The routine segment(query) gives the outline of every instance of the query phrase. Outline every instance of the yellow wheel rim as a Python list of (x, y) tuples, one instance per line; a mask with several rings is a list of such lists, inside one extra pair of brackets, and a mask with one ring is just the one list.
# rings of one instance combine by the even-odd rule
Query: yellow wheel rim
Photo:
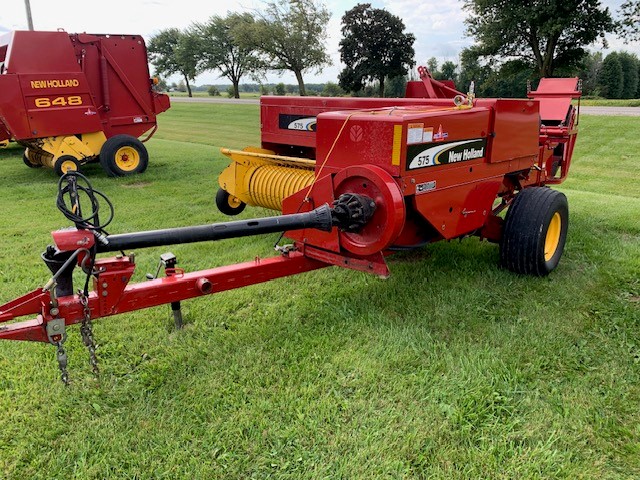
[(115, 157), (115, 162), (118, 167), (123, 171), (132, 171), (136, 169), (140, 163), (140, 155), (138, 151), (134, 148), (129, 146), (123, 146), (117, 150)]
[(553, 257), (557, 250), (560, 241), (560, 237), (562, 225), (562, 220), (560, 215), (557, 211), (553, 216), (549, 224), (546, 236), (545, 242), (545, 246), (544, 251), (545, 261), (550, 261)]
[(227, 201), (229, 206), (235, 209), (236, 208), (240, 207), (242, 205), (242, 201), (236, 197), (232, 195), (229, 195)]
[(77, 163), (71, 160), (64, 160), (60, 166), (60, 171), (64, 174), (68, 172), (69, 171), (73, 171), (77, 170)]

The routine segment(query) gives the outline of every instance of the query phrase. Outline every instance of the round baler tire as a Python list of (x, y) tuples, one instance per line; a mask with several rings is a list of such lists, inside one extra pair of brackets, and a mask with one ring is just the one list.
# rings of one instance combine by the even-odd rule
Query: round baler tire
[(141, 141), (134, 137), (129, 135), (117, 135), (108, 139), (103, 145), (100, 152), (100, 164), (109, 176), (125, 176), (144, 172), (148, 165), (148, 153), (145, 147)]
[(500, 245), (500, 262), (502, 266), (516, 273), (540, 276), (546, 276), (557, 267), (564, 249), (568, 227), (568, 204), (566, 196), (562, 193), (546, 187), (531, 187), (523, 190), (515, 197), (507, 213)]
[(239, 200), (235, 197), (229, 194), (225, 189), (219, 188), (216, 194), (216, 199), (215, 197), (216, 204), (219, 210), (223, 213), (230, 216), (234, 216), (239, 214), (246, 208), (246, 203)]
[(63, 155), (55, 160), (54, 165), (54, 171), (58, 176), (62, 176), (70, 170), (78, 171), (80, 168), (80, 164), (78, 160), (74, 157), (70, 155)]

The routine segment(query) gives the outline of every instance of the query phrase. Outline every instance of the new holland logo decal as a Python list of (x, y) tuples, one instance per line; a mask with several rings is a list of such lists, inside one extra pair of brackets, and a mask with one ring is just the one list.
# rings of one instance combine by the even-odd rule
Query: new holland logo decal
[(281, 129), (314, 132), (316, 131), (316, 117), (307, 116), (299, 115), (293, 115), (279, 114), (279, 128)]
[(407, 149), (407, 169), (410, 170), (422, 168), (455, 163), (484, 158), (486, 154), (486, 139), (473, 139), (468, 140), (436, 144), (409, 145)]

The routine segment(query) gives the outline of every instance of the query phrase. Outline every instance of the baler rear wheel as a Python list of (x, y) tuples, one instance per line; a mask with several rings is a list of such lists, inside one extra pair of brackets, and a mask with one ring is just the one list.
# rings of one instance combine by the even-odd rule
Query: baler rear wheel
[(218, 208), (221, 212), (227, 215), (232, 216), (240, 214), (246, 207), (246, 203), (243, 202), (220, 187), (217, 192), (215, 201)]
[(57, 175), (61, 176), (68, 172), (72, 170), (77, 171), (80, 169), (80, 165), (78, 161), (75, 157), (68, 155), (64, 155), (55, 160), (54, 166), (54, 170)]
[(144, 172), (148, 165), (148, 153), (145, 147), (140, 140), (129, 135), (117, 135), (108, 139), (103, 145), (100, 152), (100, 163), (109, 176), (124, 176)]
[(563, 252), (568, 228), (568, 203), (565, 195), (560, 192), (544, 187), (531, 187), (523, 190), (515, 197), (507, 213), (504, 226), (503, 236), (500, 242), (500, 260), (502, 266), (517, 273), (541, 276), (547, 275), (557, 267)]

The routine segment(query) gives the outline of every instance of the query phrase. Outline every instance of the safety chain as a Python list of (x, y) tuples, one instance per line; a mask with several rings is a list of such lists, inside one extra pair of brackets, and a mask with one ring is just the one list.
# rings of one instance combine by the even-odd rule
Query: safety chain
[(61, 374), (61, 379), (65, 386), (69, 386), (69, 375), (67, 369), (67, 355), (65, 350), (63, 346), (63, 341), (59, 341), (55, 344), (57, 347), (57, 352), (56, 356), (57, 358), (58, 364)]
[(80, 330), (83, 342), (89, 352), (89, 358), (92, 369), (95, 376), (98, 377), (99, 373), (98, 363), (96, 353), (96, 346), (94, 341), (92, 329), (91, 314), (87, 297), (81, 290), (78, 293), (81, 305), (83, 306), (83, 315), (84, 315)]

